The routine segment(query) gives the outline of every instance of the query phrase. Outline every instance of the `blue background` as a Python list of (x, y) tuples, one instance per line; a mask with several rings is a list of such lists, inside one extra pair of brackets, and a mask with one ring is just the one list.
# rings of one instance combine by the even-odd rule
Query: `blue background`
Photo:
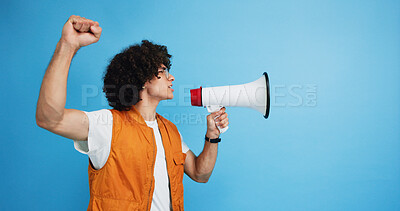
[(35, 122), (35, 110), (42, 78), (60, 36), (63, 25), (70, 15), (75, 14), (98, 21), (103, 30), (99, 43), (81, 49), (73, 60), (68, 81), (67, 107), (90, 111), (108, 107), (101, 89), (103, 72), (111, 58), (125, 47), (145, 39), (166, 45), (173, 56), (171, 73), (175, 76), (175, 99), (161, 103), (157, 111), (176, 123), (185, 141), (196, 155), (201, 152), (206, 128), (206, 109), (189, 105), (189, 89), (204, 86), (234, 85), (254, 81), (267, 71), (270, 78), (272, 103), (270, 117), (265, 120), (258, 112), (244, 108), (227, 108), (231, 128), (222, 136), (217, 163), (209, 183), (198, 184), (185, 177), (185, 209), (190, 210), (400, 210), (400, 2), (387, 0), (329, 1), (153, 1), (3, 1), (0, 11), (1, 39), (1, 139), (0, 210), (86, 210), (89, 199), (87, 172), (88, 158), (74, 149), (72, 141), (53, 134), (38, 127)]

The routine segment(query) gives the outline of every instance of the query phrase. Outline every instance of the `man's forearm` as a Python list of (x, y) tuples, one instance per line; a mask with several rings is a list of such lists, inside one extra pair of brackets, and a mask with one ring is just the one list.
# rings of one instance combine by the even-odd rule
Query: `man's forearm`
[(64, 44), (60, 41), (57, 45), (56, 49), (49, 65), (44, 76), (40, 91), (39, 97), (37, 105), (36, 118), (37, 122), (42, 126), (46, 126), (50, 127), (52, 126), (62, 119), (64, 111), (66, 100), (66, 94), (68, 73), (72, 58), (76, 52), (70, 45)]
[(207, 182), (211, 175), (216, 162), (216, 160), (218, 152), (218, 143), (211, 143), (207, 141), (205, 141), (204, 148), (200, 155), (197, 157), (196, 162), (196, 168), (197, 178), (198, 180), (203, 182)]

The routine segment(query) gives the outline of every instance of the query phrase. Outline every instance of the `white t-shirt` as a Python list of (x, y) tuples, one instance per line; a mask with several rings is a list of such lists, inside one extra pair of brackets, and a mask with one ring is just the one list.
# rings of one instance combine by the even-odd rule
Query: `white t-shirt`
[[(74, 140), (74, 146), (77, 151), (88, 155), (95, 169), (101, 169), (105, 164), (111, 151), (112, 129), (113, 120), (111, 111), (104, 109), (91, 112), (85, 112), (89, 120), (89, 126), (88, 141), (78, 141)], [(153, 129), (156, 142), (157, 152), (154, 170), (155, 186), (151, 208), (151, 211), (166, 210), (171, 210), (171, 203), (169, 185), (169, 181), (166, 164), (165, 156), (165, 152), (163, 147), (161, 134), (160, 134), (157, 121), (145, 121), (147, 125)], [(182, 145), (182, 152), (185, 153), (189, 150), (188, 146), (184, 143), (181, 135)]]

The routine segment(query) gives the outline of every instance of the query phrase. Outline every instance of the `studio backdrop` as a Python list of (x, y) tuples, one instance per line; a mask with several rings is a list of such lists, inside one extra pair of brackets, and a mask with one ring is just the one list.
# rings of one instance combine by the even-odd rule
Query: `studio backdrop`
[(86, 210), (89, 201), (88, 170), (88, 157), (76, 151), (72, 141), (51, 133), (37, 126), (35, 120), (36, 105), (43, 76), (60, 37), (63, 25), (72, 14), (98, 21), (103, 30), (99, 43), (80, 49), (73, 59), (69, 74), (66, 107), (87, 111), (110, 109), (102, 91), (102, 77), (107, 66), (114, 55), (129, 46), (145, 39), (167, 46), (172, 58), (171, 72), (174, 76), (174, 99), (161, 102), (157, 112), (176, 124), (189, 148), (197, 155), (202, 151), (206, 129), (207, 108), (191, 105), (190, 90), (196, 88), (234, 85), (252, 82), (268, 72), (270, 91), (270, 109), (268, 119), (254, 109), (227, 106), (230, 124), (228, 131), (222, 134), (216, 166), (208, 183), (199, 184), (184, 176), (185, 210), (400, 210), (400, 2), (392, 0), (378, 1), (370, 0), (332, 1), (303, 0), (267, 1), (155, 1), (36, 1), (19, 0), (2, 2), (0, 15), (1, 33), (1, 136), (0, 210)]

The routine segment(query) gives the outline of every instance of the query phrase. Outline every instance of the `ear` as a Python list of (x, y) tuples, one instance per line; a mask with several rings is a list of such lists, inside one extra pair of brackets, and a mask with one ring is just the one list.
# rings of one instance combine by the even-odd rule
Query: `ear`
[[(146, 81), (142, 87), (142, 89), (146, 89), (147, 88), (151, 85), (151, 81)], [(156, 79), (151, 79), (154, 80)]]

